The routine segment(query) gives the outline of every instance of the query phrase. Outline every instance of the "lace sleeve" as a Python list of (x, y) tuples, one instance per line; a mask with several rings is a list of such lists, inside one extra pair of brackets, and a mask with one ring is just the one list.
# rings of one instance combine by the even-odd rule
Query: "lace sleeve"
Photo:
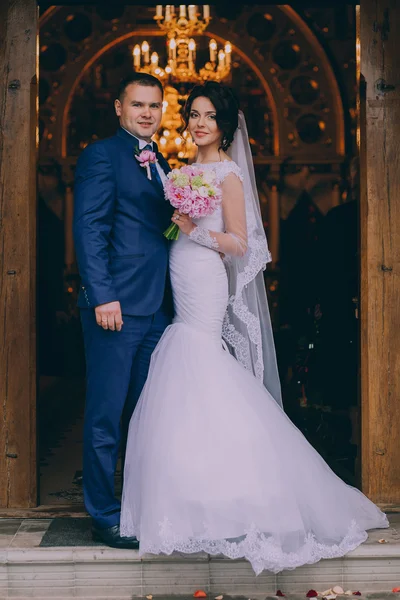
[(196, 226), (189, 235), (189, 238), (193, 241), (199, 244), (215, 250), (219, 252), (219, 244), (216, 239), (214, 235), (208, 229), (198, 226)]
[(231, 172), (225, 176), (221, 184), (222, 190), (222, 207), (225, 226), (225, 232), (214, 232), (199, 226), (195, 227), (189, 235), (190, 239), (200, 244), (208, 247), (229, 256), (243, 256), (247, 250), (247, 229), (243, 186), (237, 174)]

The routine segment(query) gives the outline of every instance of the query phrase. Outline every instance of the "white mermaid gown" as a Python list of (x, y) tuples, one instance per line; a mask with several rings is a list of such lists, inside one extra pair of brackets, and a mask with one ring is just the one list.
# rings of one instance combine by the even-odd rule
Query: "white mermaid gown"
[[(170, 253), (170, 268), (176, 316), (172, 325), (167, 328), (152, 356), (148, 378), (131, 421), (126, 456), (120, 534), (140, 539), (140, 553), (205, 552), (235, 558), (246, 557), (257, 574), (264, 570), (276, 572), (316, 562), (321, 559), (342, 556), (366, 540), (368, 529), (389, 527), (386, 516), (358, 490), (347, 485), (338, 478), (281, 409), (258, 380), (225, 350), (221, 341), (222, 324), (228, 300), (227, 273), (218, 251), (197, 244), (182, 233)], [(199, 220), (202, 226), (214, 231), (224, 231), (222, 212), (219, 208), (212, 216)]]

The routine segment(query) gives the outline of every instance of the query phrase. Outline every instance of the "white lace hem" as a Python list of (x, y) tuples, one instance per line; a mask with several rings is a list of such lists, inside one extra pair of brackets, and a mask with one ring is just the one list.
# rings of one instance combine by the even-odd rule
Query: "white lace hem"
[[(231, 559), (238, 559), (243, 558), (249, 561), (256, 575), (265, 570), (276, 573), (286, 569), (291, 570), (306, 564), (313, 564), (322, 559), (340, 558), (357, 547), (367, 539), (368, 534), (357, 525), (356, 521), (352, 521), (346, 535), (339, 544), (329, 545), (320, 543), (312, 533), (308, 534), (298, 552), (283, 552), (279, 541), (258, 531), (255, 527), (250, 527), (246, 533), (240, 541), (229, 540), (193, 539), (184, 539), (175, 534), (170, 523), (167, 518), (160, 525), (160, 534), (157, 542), (140, 541), (140, 556), (147, 553), (154, 554), (172, 554), (173, 552), (192, 553), (204, 552), (211, 555), (223, 555)], [(133, 536), (138, 534), (135, 528), (124, 526), (121, 522), (121, 536)]]
[[(260, 320), (248, 308), (243, 296), (245, 288), (252, 281), (266, 268), (266, 264), (272, 260), (265, 238), (254, 234), (249, 236), (248, 247), (248, 263), (244, 270), (237, 273), (236, 293), (230, 296), (228, 306), (223, 324), (222, 335), (224, 339), (232, 348), (238, 361), (249, 371), (254, 371), (254, 375), (262, 382), (264, 375), (264, 367), (262, 337)], [(247, 332), (246, 338), (232, 323), (231, 318), (235, 317), (246, 326)], [(255, 345), (256, 351), (255, 361), (252, 358), (249, 342)]]

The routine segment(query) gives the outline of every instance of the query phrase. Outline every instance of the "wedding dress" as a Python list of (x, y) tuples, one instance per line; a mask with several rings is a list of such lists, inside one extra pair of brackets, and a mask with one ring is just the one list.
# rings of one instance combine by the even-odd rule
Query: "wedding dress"
[[(289, 419), (258, 378), (231, 355), (222, 339), (222, 330), (229, 297), (227, 269), (220, 254), (241, 256), (246, 250), (246, 227), (242, 208), (228, 198), (212, 215), (196, 221), (198, 227), (193, 236), (182, 235), (173, 243), (170, 255), (170, 269), (176, 315), (172, 325), (166, 330), (152, 356), (148, 378), (131, 421), (126, 456), (120, 534), (140, 539), (140, 553), (204, 552), (248, 559), (257, 575), (265, 569), (275, 573), (327, 558), (341, 557), (367, 539), (367, 529), (388, 527), (387, 517), (358, 490), (347, 485), (337, 477)], [(206, 169), (213, 169), (221, 183), (229, 173), (242, 180), (241, 171), (235, 162), (227, 161), (200, 165)]]

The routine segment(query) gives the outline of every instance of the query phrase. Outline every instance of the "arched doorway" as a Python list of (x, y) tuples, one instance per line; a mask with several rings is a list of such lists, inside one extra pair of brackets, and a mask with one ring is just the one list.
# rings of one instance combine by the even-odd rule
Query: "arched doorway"
[[(14, 517), (19, 506), (23, 510), (36, 505), (36, 444), (35, 421), (36, 396), (35, 385), (36, 368), (35, 333), (35, 253), (36, 241), (35, 180), (36, 152), (37, 45), (36, 34), (38, 23), (37, 3), (33, 1), (2, 2), (4, 52), (0, 54), (0, 65), (4, 74), (5, 92), (0, 100), (2, 117), (7, 126), (0, 130), (0, 143), (2, 178), (2, 211), (0, 225), (0, 237), (4, 270), (3, 284), (0, 288), (2, 349), (0, 388), (3, 405), (3, 426), (0, 436), (0, 469), (4, 483), (1, 489), (0, 506), (12, 508)], [(398, 185), (398, 170), (394, 161), (397, 123), (396, 100), (393, 78), (398, 41), (396, 35), (388, 29), (389, 20), (395, 22), (398, 18), (397, 7), (374, 0), (368, 0), (361, 7), (361, 24), (357, 44), (361, 51), (360, 68), (363, 78), (361, 112), (362, 195), (361, 234), (363, 260), (361, 293), (362, 353), (361, 373), (364, 414), (363, 437), (363, 490), (375, 501), (387, 507), (398, 505), (399, 497), (398, 443), (392, 429), (398, 421), (398, 405), (395, 401), (398, 384), (396, 365), (398, 355), (396, 338), (398, 315), (395, 284), (398, 252), (395, 231), (398, 226), (396, 196)], [(232, 4), (218, 17), (224, 20), (223, 25), (234, 29), (237, 20), (239, 36), (245, 29), (246, 17), (241, 18)], [(325, 11), (313, 8), (304, 12), (309, 22), (310, 13), (317, 14), (319, 36), (330, 29), (325, 21)], [(116, 24), (111, 21), (118, 16), (102, 13), (110, 23), (98, 31), (106, 37)], [(337, 27), (346, 29), (349, 19), (340, 19), (340, 7), (335, 5), (331, 13), (338, 11)], [(358, 112), (353, 110), (351, 122), (354, 126)], [(261, 25), (260, 37), (270, 30)], [(253, 21), (253, 33), (258, 22), (263, 23), (261, 19)], [(339, 37), (339, 47), (343, 47), (344, 37)], [(352, 147), (349, 141), (346, 137), (346, 148)]]
[[(232, 86), (236, 89), (247, 117), (254, 154), (264, 214), (273, 254), (277, 257), (279, 247), (280, 225), (279, 213), (285, 203), (287, 213), (291, 213), (293, 197), (282, 188), (282, 180), (291, 181), (305, 169), (312, 170), (315, 188), (322, 187), (325, 210), (338, 202), (337, 190), (345, 155), (344, 118), (342, 100), (331, 65), (321, 45), (311, 30), (290, 6), (265, 6), (262, 11), (255, 7), (242, 12), (236, 20), (214, 17), (204, 37), (204, 47), (211, 36), (221, 41), (231, 40), (233, 46), (233, 63)], [(60, 168), (60, 184), (64, 186), (65, 208), (64, 249), (65, 263), (73, 265), (63, 293), (70, 308), (69, 341), (64, 344), (64, 362), (71, 373), (71, 358), (81, 357), (72, 369), (79, 374), (82, 357), (77, 316), (72, 309), (77, 278), (74, 270), (71, 223), (73, 196), (73, 171), (78, 156), (83, 147), (95, 139), (112, 135), (116, 125), (112, 107), (112, 91), (125, 71), (131, 68), (131, 53), (134, 44), (146, 39), (162, 54), (164, 39), (152, 23), (153, 8), (121, 7), (107, 8), (83, 7), (52, 7), (41, 16), (40, 127), (41, 133), (40, 164), (45, 173), (54, 161)], [(267, 272), (266, 281), (273, 308), (279, 307), (279, 270)], [(70, 500), (69, 487), (79, 483), (79, 468), (74, 468), (69, 477), (71, 486), (63, 484), (63, 489), (50, 491), (60, 499)], [(46, 451), (59, 452), (50, 439)], [(61, 389), (70, 392), (62, 380)], [(42, 465), (45, 471), (46, 458), (43, 454)], [(55, 350), (61, 345), (55, 341)]]

